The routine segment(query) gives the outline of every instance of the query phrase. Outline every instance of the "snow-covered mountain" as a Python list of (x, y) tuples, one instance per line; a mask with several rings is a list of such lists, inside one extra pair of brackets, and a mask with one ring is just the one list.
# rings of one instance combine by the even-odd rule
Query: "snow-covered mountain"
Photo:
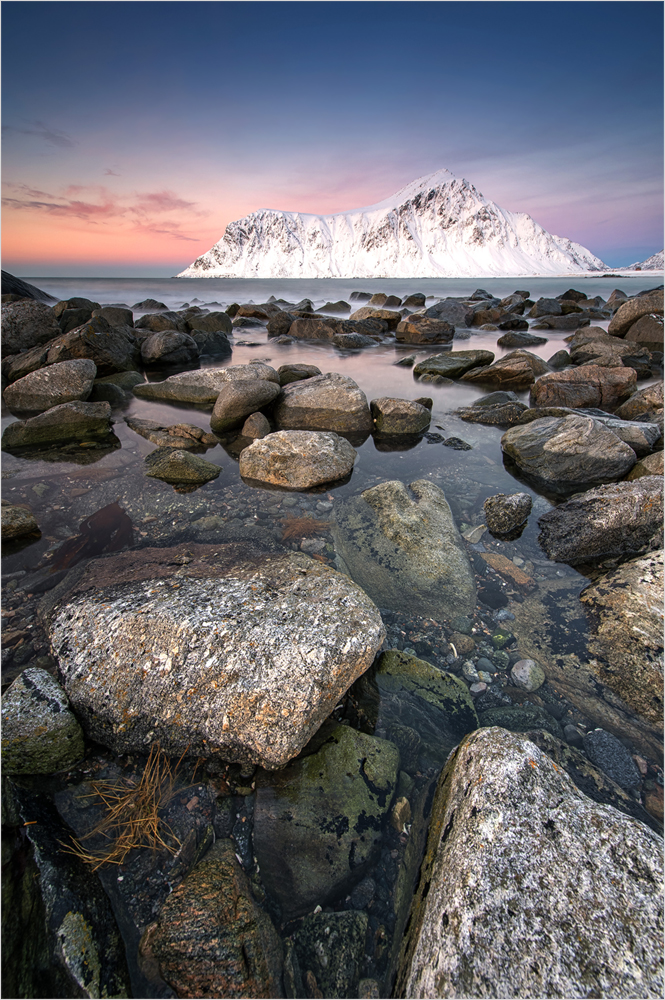
[(664, 251), (662, 250), (641, 262), (637, 262), (630, 266), (630, 269), (651, 270), (663, 270), (664, 266)]
[(607, 266), (587, 249), (567, 239), (550, 234), (527, 214), (506, 211), (482, 196), (472, 184), (443, 169), (412, 182), (392, 196), (372, 206), (326, 216), (262, 209), (228, 225), (223, 237), (209, 251), (196, 260), (177, 277), (288, 278), (471, 277), (553, 275), (608, 270)]

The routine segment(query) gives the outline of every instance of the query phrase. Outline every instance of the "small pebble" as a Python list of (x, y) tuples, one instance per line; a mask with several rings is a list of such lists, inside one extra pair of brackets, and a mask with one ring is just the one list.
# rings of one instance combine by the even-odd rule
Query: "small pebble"
[(462, 674), (467, 681), (476, 682), (480, 680), (478, 672), (472, 661), (467, 660), (462, 665)]
[(487, 684), (483, 682), (476, 682), (471, 685), (469, 690), (472, 695), (478, 695), (484, 693), (487, 689)]

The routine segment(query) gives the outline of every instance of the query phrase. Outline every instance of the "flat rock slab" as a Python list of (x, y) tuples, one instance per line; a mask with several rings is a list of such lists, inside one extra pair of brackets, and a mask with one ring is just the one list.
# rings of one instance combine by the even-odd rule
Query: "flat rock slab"
[(381, 607), (394, 608), (406, 613), (431, 616), (436, 619), (470, 613), (475, 606), (476, 591), (475, 580), (464, 546), (443, 491), (427, 480), (417, 480), (407, 487), (399, 481), (384, 482), (335, 507), (334, 533), (337, 550), (348, 567), (351, 575)]
[(262, 379), (279, 384), (279, 377), (275, 369), (261, 362), (256, 362), (245, 365), (230, 366), (226, 368), (210, 368), (184, 372), (170, 377), (162, 382), (145, 383), (135, 386), (134, 394), (140, 398), (214, 404), (223, 386), (232, 381)]
[[(540, 534), (538, 540), (550, 560), (575, 564), (591, 560), (638, 555), (651, 547), (662, 547), (663, 503), (663, 480), (657, 476), (645, 476), (634, 481), (603, 485), (572, 498), (565, 503), (551, 509), (539, 519)], [(652, 545), (657, 535), (658, 541)]]
[(366, 396), (353, 379), (336, 373), (329, 373), (289, 384), (284, 389), (274, 408), (273, 419), (278, 430), (325, 430), (345, 434), (369, 434), (372, 427), (372, 420)]
[(5, 389), (3, 397), (6, 404), (11, 410), (26, 411), (44, 411), (59, 404), (78, 400), (85, 401), (90, 396), (97, 371), (94, 361), (87, 359), (79, 359), (59, 363), (31, 373), (13, 383)]
[(111, 405), (107, 402), (92, 403), (75, 401), (61, 404), (25, 421), (17, 421), (7, 426), (2, 436), (2, 448), (9, 450), (22, 447), (45, 446), (75, 440), (97, 439), (105, 437), (111, 433)]
[(562, 406), (575, 408), (582, 407), (598, 407), (612, 412), (636, 390), (636, 372), (631, 368), (607, 368), (592, 364), (581, 367), (543, 375), (531, 389), (530, 402), (532, 407)]
[(129, 428), (158, 446), (180, 449), (202, 448), (216, 446), (219, 442), (215, 435), (204, 431), (195, 425), (186, 423), (171, 425), (161, 425), (156, 421), (133, 417), (124, 417), (125, 422)]
[(369, 667), (386, 634), (377, 609), (364, 592), (345, 576), (299, 553), (269, 556), (230, 544), (141, 550), (89, 562), (71, 597), (66, 598), (51, 621), (51, 639), (69, 699), (90, 736), (119, 752), (135, 752), (158, 740), (164, 751), (174, 756), (184, 753), (279, 768), (299, 752), (353, 681)]
[(662, 838), (639, 821), (587, 798), (552, 759), (524, 736), (493, 728), (479, 730), (463, 741), (444, 770), (435, 795), (426, 850), (402, 950), (394, 995), (411, 998), (544, 997), (582, 997), (653, 998), (662, 996)]
[(240, 474), (243, 478), (275, 485), (290, 489), (306, 489), (319, 484), (337, 481), (349, 475), (358, 454), (347, 440), (332, 432), (284, 430), (269, 434), (255, 441), (241, 452), (239, 467)]
[(525, 350), (517, 350), (486, 367), (475, 367), (461, 376), (463, 381), (481, 384), (492, 383), (509, 390), (518, 390), (527, 388), (533, 384), (537, 376), (541, 375), (549, 370), (547, 364), (540, 358)]
[(663, 582), (663, 549), (623, 564), (585, 589), (579, 598), (589, 612), (592, 631), (588, 644), (590, 654), (596, 658), (593, 665), (600, 680), (614, 691), (636, 712), (663, 734), (663, 619), (662, 604)]
[(258, 777), (254, 817), (254, 848), (266, 886), (278, 900), (286, 918), (310, 911), (346, 890), (362, 878), (368, 865), (375, 857), (381, 843), (384, 820), (389, 811), (396, 786), (400, 757), (397, 747), (390, 742), (340, 725), (333, 728), (318, 751), (294, 762), (275, 775)]
[(620, 479), (631, 470), (636, 461), (635, 451), (591, 416), (547, 417), (535, 420), (528, 424), (511, 428), (500, 438), (504, 454), (514, 461), (521, 472), (556, 493), (564, 493)]

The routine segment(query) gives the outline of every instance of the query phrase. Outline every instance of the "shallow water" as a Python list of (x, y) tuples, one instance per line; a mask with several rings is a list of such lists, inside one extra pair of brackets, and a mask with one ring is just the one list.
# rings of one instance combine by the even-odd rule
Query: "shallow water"
[[(349, 482), (295, 495), (249, 486), (241, 481), (232, 443), (207, 449), (205, 459), (220, 466), (221, 477), (189, 494), (176, 493), (170, 485), (145, 477), (143, 460), (156, 446), (127, 428), (123, 416), (145, 417), (167, 424), (187, 421), (208, 430), (210, 409), (133, 399), (124, 411), (113, 411), (119, 447), (107, 454), (86, 453), (90, 464), (3, 455), (3, 498), (30, 506), (43, 532), (40, 540), (3, 549), (4, 597), (18, 613), (24, 600), (30, 604), (24, 628), (38, 628), (33, 611), (45, 573), (57, 562), (60, 543), (77, 534), (82, 521), (116, 501), (133, 522), (135, 546), (232, 540), (282, 540), (283, 522), (297, 513), (322, 520), (320, 554), (334, 564), (334, 544), (326, 524), (336, 504), (382, 481), (429, 479), (444, 491), (460, 531), (483, 524), (483, 500), (497, 493), (529, 492), (534, 507), (523, 536), (512, 542), (497, 542), (486, 532), (470, 550), (473, 557), (489, 551), (505, 555), (534, 577), (539, 589), (527, 599), (517, 593), (501, 606), (478, 605), (473, 631), (488, 634), (500, 623), (515, 631), (521, 653), (541, 660), (547, 672), (548, 658), (574, 673), (585, 656), (587, 628), (577, 597), (589, 578), (569, 566), (550, 562), (538, 544), (538, 518), (556, 501), (516, 478), (504, 464), (500, 444), (503, 428), (466, 423), (453, 412), (490, 390), (459, 383), (441, 386), (416, 381), (410, 368), (395, 366), (396, 361), (410, 354), (422, 359), (445, 348), (381, 344), (359, 351), (343, 351), (323, 343), (279, 345), (268, 339), (264, 327), (235, 329), (233, 357), (209, 365), (229, 366), (265, 359), (275, 368), (288, 363), (305, 363), (353, 377), (370, 400), (380, 396), (433, 397), (431, 431), (468, 442), (472, 450), (458, 451), (423, 438), (410, 448), (383, 452), (371, 437), (357, 447), (358, 457)], [(569, 287), (606, 298), (615, 286), (629, 294), (660, 284), (660, 275), (634, 278), (595, 278), (386, 281), (256, 281), (160, 279), (29, 279), (58, 298), (80, 295), (105, 303), (129, 304), (151, 296), (176, 309), (185, 303), (224, 308), (232, 302), (262, 302), (273, 296), (293, 301), (309, 296), (318, 308), (327, 301), (347, 300), (354, 289), (403, 295), (418, 291), (437, 297), (469, 295), (479, 286), (500, 297), (527, 287), (532, 297), (555, 296)], [(440, 668), (461, 670), (446, 643), (450, 625), (423, 619), (407, 619), (398, 612), (384, 615), (388, 630), (387, 646), (415, 652)], [(595, 723), (569, 698), (570, 689), (551, 680), (540, 693), (558, 704), (564, 720), (591, 729)], [(487, 348), (499, 358), (513, 350), (497, 348), (498, 332), (459, 331), (450, 347), (454, 350)], [(391, 884), (381, 866), (390, 866), (406, 841), (393, 830), (374, 876)], [(549, 342), (529, 350), (547, 359), (564, 346), (568, 331), (539, 331)], [(622, 715), (625, 726), (615, 730), (635, 752), (635, 730), (629, 716)], [(3, 684), (11, 680), (25, 663), (18, 655), (3, 672)], [(386, 956), (365, 971), (379, 978), (386, 973)], [(2, 429), (16, 418), (3, 409)], [(417, 788), (434, 775), (423, 770)], [(341, 899), (332, 908), (345, 909), (348, 901)], [(402, 721), (409, 726), (408, 705)], [(33, 655), (46, 652), (36, 644)], [(289, 543), (299, 549), (300, 537)], [(528, 391), (517, 396), (528, 402)]]

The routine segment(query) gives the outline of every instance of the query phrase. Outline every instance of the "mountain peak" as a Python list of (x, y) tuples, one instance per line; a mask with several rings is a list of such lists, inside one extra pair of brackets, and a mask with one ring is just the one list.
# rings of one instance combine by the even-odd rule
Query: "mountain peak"
[(373, 205), (330, 215), (262, 209), (228, 225), (223, 237), (208, 252), (197, 259), (178, 277), (291, 278), (335, 277), (344, 278), (470, 277), (558, 275), (607, 270), (607, 266), (587, 249), (567, 239), (550, 234), (525, 213), (510, 213), (482, 196), (468, 180), (458, 178), (445, 168), (418, 178), (389, 197)]

